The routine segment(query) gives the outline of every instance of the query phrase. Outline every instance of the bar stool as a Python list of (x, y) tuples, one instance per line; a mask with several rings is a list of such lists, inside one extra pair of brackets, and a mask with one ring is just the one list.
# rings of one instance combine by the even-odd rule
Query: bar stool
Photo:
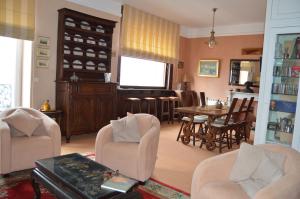
[(170, 120), (170, 114), (169, 101), (169, 97), (158, 97), (159, 102), (160, 106), (160, 120), (163, 121), (164, 116), (167, 116), (168, 120), (168, 124)]
[[(153, 115), (157, 116), (157, 102), (155, 98), (151, 97), (146, 97), (142, 99), (144, 100), (143, 101), (146, 103), (147, 113), (149, 114), (153, 113)], [(154, 111), (151, 111), (152, 110)]]
[[(131, 114), (132, 113), (141, 113), (141, 99), (139, 98), (129, 97), (131, 98), (127, 98), (125, 99), (126, 103), (126, 109), (127, 107), (126, 111), (128, 111), (128, 105), (130, 109)], [(137, 110), (136, 112), (134, 111)]]
[(179, 122), (181, 118), (180, 116), (180, 113), (176, 110), (174, 109), (177, 108), (180, 106), (180, 101), (179, 97), (176, 97), (172, 96), (170, 97), (169, 97), (170, 113), (172, 123), (173, 125), (174, 119), (177, 119)]

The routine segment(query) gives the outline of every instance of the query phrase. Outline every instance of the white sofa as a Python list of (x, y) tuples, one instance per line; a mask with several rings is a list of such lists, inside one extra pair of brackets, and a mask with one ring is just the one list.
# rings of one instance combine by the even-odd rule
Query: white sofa
[(25, 136), (19, 137), (12, 137), (10, 133), (10, 128), (7, 123), (1, 120), (1, 119), (13, 113), (17, 109), (9, 109), (2, 112), (0, 114), (0, 174), (7, 174), (14, 171), (22, 170), (32, 168), (35, 166), (35, 161), (39, 159), (47, 158), (56, 156), (60, 155), (61, 145), (61, 133), (59, 127), (55, 121), (39, 111), (34, 109), (26, 108), (20, 108), (23, 110), (38, 118), (42, 118), (42, 123), (36, 128), (35, 133), (39, 135), (34, 135), (30, 137)]
[[(191, 199), (216, 199), (214, 198), (223, 199), (249, 199), (248, 195), (244, 191), (239, 184), (230, 181), (229, 177), (237, 156), (238, 150), (213, 157), (208, 159), (200, 163), (194, 171), (192, 182)], [(254, 199), (300, 199), (300, 153), (293, 149), (277, 145), (266, 144), (259, 146), (271, 151), (281, 153), (287, 156), (284, 167), (284, 171), (285, 175), (278, 180), (258, 191), (254, 197)]]
[(159, 120), (155, 117), (151, 115), (147, 114), (134, 114), (137, 118), (138, 123), (141, 130), (142, 137), (139, 143), (117, 142), (113, 142), (112, 128), (111, 124), (104, 127), (99, 131), (96, 140), (96, 161), (114, 170), (119, 170), (120, 173), (127, 176), (138, 180), (142, 182), (146, 181), (151, 176), (154, 169), (157, 156), (160, 128), (160, 124)]

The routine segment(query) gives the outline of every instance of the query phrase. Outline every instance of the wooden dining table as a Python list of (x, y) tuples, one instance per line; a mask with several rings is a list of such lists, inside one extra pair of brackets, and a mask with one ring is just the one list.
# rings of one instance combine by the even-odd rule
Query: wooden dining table
[[(181, 137), (182, 142), (186, 145), (190, 143), (191, 139), (192, 138), (190, 138), (193, 133), (191, 128), (193, 124), (194, 116), (197, 115), (208, 115), (207, 126), (205, 133), (200, 135), (200, 140), (206, 144), (206, 148), (211, 151), (215, 149), (216, 147), (215, 141), (216, 137), (216, 135), (214, 131), (210, 131), (211, 127), (211, 125), (216, 118), (219, 118), (228, 114), (229, 108), (228, 106), (224, 106), (219, 109), (218, 107), (217, 109), (215, 105), (209, 105), (205, 106), (198, 106), (184, 107), (180, 107), (176, 108), (176, 111), (185, 115), (190, 118), (189, 122), (186, 123), (183, 128), (183, 134)], [(233, 112), (233, 115), (239, 112), (239, 108), (235, 108)], [(244, 112), (246, 111), (241, 111)]]

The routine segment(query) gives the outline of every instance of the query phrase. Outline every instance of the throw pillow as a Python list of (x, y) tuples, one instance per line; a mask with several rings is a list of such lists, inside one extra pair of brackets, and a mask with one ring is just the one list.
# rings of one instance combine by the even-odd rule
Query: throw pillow
[[(20, 136), (20, 133), (22, 133), (27, 136), (30, 137), (36, 128), (41, 124), (42, 120), (41, 118), (34, 117), (34, 116), (27, 112), (21, 109), (18, 109), (6, 117), (1, 119), (9, 124), (9, 126), (10, 126), (14, 128), (12, 131), (12, 132), (16, 132), (16, 134), (15, 136)], [(15, 135), (13, 133), (12, 136), (14, 136)]]
[(274, 153), (270, 151), (265, 151), (265, 154), (254, 173), (251, 175), (249, 179), (238, 182), (250, 198), (253, 198), (258, 191), (264, 187), (279, 179), (279, 178), (283, 176), (283, 168), (279, 166), (279, 164), (283, 166), (283, 163), (286, 157), (282, 154)]
[(242, 143), (235, 162), (232, 169), (229, 180), (236, 182), (244, 180), (249, 179), (249, 178), (255, 170), (260, 162), (264, 154), (264, 152), (262, 148), (252, 146), (252, 145), (246, 143)]
[(18, 130), (12, 126), (13, 125), (8, 124), (10, 131), (11, 137), (21, 137), (28, 136), (26, 134)]
[(140, 142), (141, 137), (139, 128), (137, 120), (135, 115), (128, 115), (128, 116), (119, 120), (111, 120), (112, 130), (113, 136), (113, 140), (116, 142), (136, 142), (136, 143)]
[[(259, 190), (277, 180), (284, 175), (283, 170), (285, 158), (285, 155), (266, 150), (260, 147), (247, 144), (243, 143), (232, 170), (231, 174), (230, 179), (240, 184), (243, 189), (248, 195), (252, 199)], [(248, 155), (252, 155), (247, 157), (241, 155)], [(248, 159), (246, 163), (241, 161), (246, 161)], [(254, 152), (256, 152), (256, 158)], [(240, 168), (243, 166), (244, 168)], [(248, 176), (248, 178), (245, 177)]]
[(256, 181), (252, 179), (246, 179), (248, 180), (244, 180), (239, 182), (238, 183), (250, 198), (254, 198), (255, 194), (261, 189), (264, 187), (259, 181)]
[(251, 178), (255, 181), (259, 182), (264, 186), (265, 186), (279, 179), (279, 178), (283, 176), (283, 164), (285, 160), (285, 155), (269, 151), (265, 151), (264, 157), (263, 158), (255, 171), (251, 176)]

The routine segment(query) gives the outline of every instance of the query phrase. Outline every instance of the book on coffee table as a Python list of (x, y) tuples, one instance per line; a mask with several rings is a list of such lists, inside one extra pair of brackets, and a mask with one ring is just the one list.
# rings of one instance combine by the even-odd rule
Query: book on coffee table
[(101, 186), (101, 188), (107, 189), (120, 192), (125, 193), (129, 190), (136, 184), (138, 183), (138, 181), (126, 177), (121, 175), (117, 175), (119, 176), (114, 176), (108, 180), (104, 182)]

